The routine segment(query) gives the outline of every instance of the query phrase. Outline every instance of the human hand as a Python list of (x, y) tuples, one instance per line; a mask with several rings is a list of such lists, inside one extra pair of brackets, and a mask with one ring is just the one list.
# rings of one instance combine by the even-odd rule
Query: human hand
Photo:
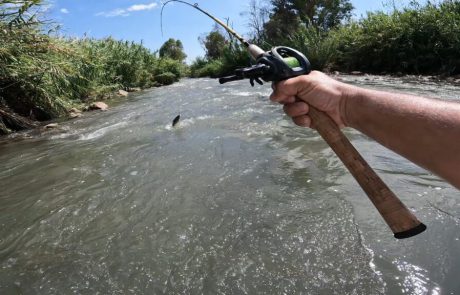
[(316, 71), (312, 71), (309, 75), (304, 75), (279, 82), (272, 85), (274, 90), (270, 97), (271, 101), (278, 102), (284, 105), (284, 111), (298, 126), (310, 127), (315, 124), (308, 115), (309, 107), (312, 106), (328, 114), (340, 128), (347, 126), (346, 113), (346, 100), (347, 94), (352, 90), (352, 86), (343, 83), (335, 80), (320, 72)]

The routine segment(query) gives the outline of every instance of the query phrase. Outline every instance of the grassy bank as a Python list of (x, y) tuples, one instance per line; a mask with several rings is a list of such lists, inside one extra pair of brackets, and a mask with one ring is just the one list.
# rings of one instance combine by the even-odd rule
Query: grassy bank
[[(42, 121), (64, 116), (71, 107), (80, 107), (92, 100), (105, 98), (118, 89), (145, 88), (173, 83), (186, 74), (188, 68), (180, 61), (159, 57), (141, 44), (116, 40), (109, 38), (100, 40), (92, 39), (74, 39), (54, 37), (43, 32), (45, 28), (44, 24), (33, 18), (25, 19), (25, 11), (31, 7), (17, 6), (13, 13), (10, 6), (0, 6), (0, 63), (0, 134), (27, 127), (30, 119)], [(30, 1), (23, 1), (25, 5)]]
[[(322, 70), (357, 71), (379, 74), (419, 74), (456, 75), (460, 74), (460, 1), (446, 1), (440, 4), (427, 4), (423, 6), (414, 3), (401, 10), (396, 10), (390, 13), (378, 12), (370, 13), (359, 21), (347, 21), (334, 27), (326, 29), (314, 26), (309, 23), (303, 23), (293, 28), (279, 40), (270, 39), (265, 33), (263, 40), (259, 44), (268, 49), (266, 44), (290, 46), (303, 52), (310, 60), (314, 69)], [(229, 68), (234, 68), (248, 65), (242, 58), (230, 59), (224, 57), (216, 59), (198, 60), (191, 66), (196, 76), (217, 75), (224, 72)], [(273, 20), (267, 19), (268, 23)]]

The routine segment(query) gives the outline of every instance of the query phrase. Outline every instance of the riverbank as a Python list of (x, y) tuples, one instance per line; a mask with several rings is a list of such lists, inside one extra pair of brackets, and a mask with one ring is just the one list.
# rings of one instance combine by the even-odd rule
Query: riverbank
[[(456, 76), (449, 76), (449, 77), (438, 75), (439, 76), (429, 75), (425, 76), (421, 75), (402, 75), (398, 74), (386, 75), (374, 75), (357, 71), (353, 71), (348, 73), (335, 71), (326, 73), (334, 78), (342, 81), (346, 83), (365, 85), (369, 87), (374, 87), (382, 84), (386, 85), (385, 91), (400, 91), (397, 85), (408, 83), (412, 85), (420, 85), (420, 88), (427, 89), (429, 86), (434, 92), (436, 88), (441, 87), (446, 89), (445, 93), (454, 92), (460, 87), (460, 77)], [(147, 91), (155, 89), (162, 89), (160, 88), (139, 89), (141, 88), (128, 89), (131, 91), (119, 90), (106, 95), (106, 99), (97, 101), (93, 99), (85, 104), (82, 104), (77, 107), (70, 108), (65, 115), (50, 121), (33, 121), (28, 118), (21, 117), (26, 121), (20, 124), (27, 125), (21, 130), (33, 129), (42, 130), (58, 128), (59, 129), (61, 124), (73, 119), (78, 118), (92, 111), (103, 111), (112, 106), (112, 103), (118, 105), (121, 103), (129, 103), (129, 96), (135, 96), (142, 91)], [(454, 97), (444, 96), (443, 99), (457, 99)], [(414, 86), (413, 93), (419, 93), (418, 89)], [(106, 108), (99, 106), (99, 103), (106, 104)], [(390, 85), (394, 85), (393, 89)], [(60, 125), (55, 125), (56, 122)]]
[[(87, 38), (74, 39), (58, 37), (42, 33), (47, 26), (33, 18), (27, 19), (27, 11), (36, 4), (25, 1), (23, 7), (0, 4), (0, 10), (8, 13), (0, 13), (0, 71), (0, 135), (28, 128), (33, 128), (37, 123), (67, 116), (71, 109), (81, 109), (90, 101), (101, 100), (120, 89), (125, 90), (136, 88), (144, 89), (161, 85), (168, 85), (186, 76), (198, 77), (209, 76), (214, 77), (230, 73), (236, 68), (250, 64), (246, 50), (233, 40), (227, 40), (223, 36), (221, 45), (210, 42), (207, 46), (206, 58), (199, 58), (189, 67), (183, 62), (184, 54), (180, 45), (169, 49), (180, 50), (172, 55), (162, 55), (167, 49), (168, 40), (160, 50), (160, 56), (140, 44), (108, 38), (98, 40)], [(400, 77), (414, 77), (427, 81), (445, 81), (456, 84), (460, 84), (458, 53), (460, 49), (459, 34), (460, 4), (455, 2), (439, 4), (412, 5), (399, 11), (370, 13), (358, 21), (343, 21), (334, 26), (324, 28), (304, 25), (300, 19), (288, 30), (293, 33), (280, 38), (270, 38), (269, 30), (264, 38), (258, 40), (260, 44), (281, 44), (298, 49), (308, 57), (313, 67), (324, 71), (345, 70), (351, 73), (391, 74)], [(220, 49), (216, 55), (210, 54), (216, 46)], [(264, 31), (269, 23), (278, 20), (271, 18), (263, 27)], [(418, 76), (413, 73), (419, 73), (431, 76)], [(179, 59), (170, 58), (179, 55)]]
[(17, 1), (14, 6), (7, 3), (0, 4), (0, 77), (0, 135), (37, 126), (44, 122), (67, 116), (78, 116), (78, 112), (70, 112), (70, 110), (82, 110), (86, 107), (91, 108), (90, 104), (96, 101), (103, 101), (115, 93), (137, 89), (145, 89), (158, 86), (172, 84), (187, 75), (188, 67), (183, 61), (184, 55), (176, 59), (171, 55), (157, 53), (147, 48), (141, 43), (117, 40), (110, 37), (101, 39), (85, 38), (71, 38), (58, 36), (48, 21), (41, 21), (39, 14), (41, 1)]
[[(95, 111), (105, 111), (111, 107), (111, 103), (120, 99), (127, 98), (135, 93), (140, 92), (147, 89), (135, 88), (125, 90), (121, 89), (115, 92), (107, 93), (104, 96), (102, 100), (93, 98), (74, 106), (67, 110), (64, 115), (51, 120), (41, 121), (28, 117), (24, 117), (14, 113), (13, 111), (0, 108), (0, 136), (8, 135), (15, 132), (33, 129), (51, 129), (58, 128), (60, 123), (70, 120), (82, 117), (85, 113)], [(14, 130), (7, 128), (11, 126), (15, 126)], [(3, 124), (6, 120), (7, 124)]]
[(171, 84), (186, 76), (187, 67), (182, 61), (159, 57), (141, 44), (116, 40), (109, 38), (100, 40), (92, 39), (69, 39), (55, 38), (41, 34), (37, 27), (34, 31), (29, 28), (17, 27), (8, 28), (5, 24), (0, 22), (0, 39), (7, 41), (0, 44), (0, 135), (34, 127), (43, 122), (67, 116), (70, 109), (78, 109), (82, 110), (94, 101), (103, 101), (114, 94)]

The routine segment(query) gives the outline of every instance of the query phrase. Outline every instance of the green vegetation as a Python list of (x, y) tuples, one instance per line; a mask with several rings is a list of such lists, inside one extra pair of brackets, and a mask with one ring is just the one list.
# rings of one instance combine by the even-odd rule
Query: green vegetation
[(188, 72), (183, 60), (186, 56), (182, 51), (180, 41), (174, 41), (181, 48), (175, 50), (176, 55), (166, 54), (161, 58), (140, 44), (124, 41), (117, 41), (111, 38), (99, 40), (85, 38), (79, 39), (57, 38), (43, 32), (48, 26), (36, 18), (37, 5), (41, 5), (41, 0), (18, 0), (12, 1), (0, 0), (0, 62), (0, 134), (30, 126), (32, 124), (26, 118), (37, 120), (47, 120), (65, 115), (70, 108), (79, 107), (91, 100), (105, 98), (118, 89), (144, 88), (174, 83)]
[(170, 38), (162, 45), (159, 51), (159, 54), (161, 58), (170, 58), (174, 60), (183, 61), (185, 60), (186, 56), (186, 55), (183, 51), (183, 46), (181, 41)]
[[(349, 0), (319, 0), (315, 1), (299, 0), (271, 0), (269, 6), (264, 6), (262, 1), (251, 0), (247, 14), (253, 42), (267, 49), (274, 45), (290, 46), (303, 52), (309, 59), (314, 69), (325, 70), (352, 71), (357, 70), (372, 73), (393, 73), (455, 75), (460, 74), (460, 1), (445, 1), (435, 4), (429, 2), (425, 5), (420, 5), (414, 0), (409, 7), (388, 13), (374, 12), (359, 20), (351, 20), (352, 6)], [(249, 65), (247, 58), (241, 58), (241, 49), (237, 50), (238, 58), (230, 59), (224, 58), (224, 53), (218, 56), (212, 54), (208, 44), (204, 43), (207, 52), (206, 57), (197, 59), (192, 66), (192, 76), (214, 76), (226, 73), (228, 69)], [(227, 41), (222, 52), (232, 53), (237, 46)], [(214, 29), (204, 40), (215, 38), (216, 33)]]
[(190, 67), (190, 73), (191, 77), (217, 77), (230, 74), (233, 72), (236, 67), (242, 67), (250, 65), (250, 58), (245, 48), (239, 44), (237, 40), (230, 37), (226, 38), (216, 26), (203, 40), (200, 40), (205, 48), (206, 56), (205, 58), (198, 57), (192, 64)]
[(418, 74), (442, 74), (449, 75), (460, 74), (460, 1), (446, 1), (440, 4), (428, 4), (422, 7), (414, 4), (409, 8), (389, 14), (380, 12), (368, 14), (367, 18), (340, 28), (330, 36), (334, 41), (337, 54), (331, 61), (338, 68), (349, 70), (355, 69), (378, 73), (384, 72), (391, 73), (395, 72)]
[[(158, 52), (152, 52), (142, 45), (110, 38), (99, 40), (86, 38), (76, 39), (53, 37), (50, 25), (42, 21), (37, 17), (42, 0), (0, 0), (0, 88), (0, 134), (32, 126), (33, 122), (27, 119), (46, 120), (65, 115), (70, 108), (83, 106), (93, 99), (105, 98), (118, 89), (144, 88), (171, 84), (188, 74), (193, 77), (216, 77), (229, 74), (236, 68), (250, 65), (250, 59), (244, 48), (234, 39), (217, 27), (200, 40), (206, 51), (205, 57), (197, 58), (189, 68), (184, 63), (185, 55), (181, 41), (173, 39), (166, 41)], [(388, 13), (374, 12), (359, 20), (351, 20), (353, 8), (349, 0), (251, 0), (247, 12), (251, 41), (267, 49), (274, 45), (290, 46), (303, 52), (310, 60), (314, 69), (346, 71), (356, 70), (373, 73), (398, 73), (454, 75), (460, 74), (460, 2), (446, 0), (437, 4), (429, 3), (420, 6), (414, 0), (409, 7)]]

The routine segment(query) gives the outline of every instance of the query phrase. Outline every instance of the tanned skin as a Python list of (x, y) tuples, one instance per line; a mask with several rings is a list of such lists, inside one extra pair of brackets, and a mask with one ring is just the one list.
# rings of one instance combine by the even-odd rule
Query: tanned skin
[(309, 74), (283, 81), (273, 85), (274, 90), (269, 99), (283, 104), (285, 113), (292, 118), (295, 124), (306, 127), (315, 126), (308, 114), (309, 104), (330, 115), (340, 128), (351, 127), (358, 130), (383, 145), (420, 166), (438, 175), (460, 189), (460, 103), (427, 98), (404, 94), (392, 93), (361, 88), (337, 81), (320, 72), (314, 71)]

